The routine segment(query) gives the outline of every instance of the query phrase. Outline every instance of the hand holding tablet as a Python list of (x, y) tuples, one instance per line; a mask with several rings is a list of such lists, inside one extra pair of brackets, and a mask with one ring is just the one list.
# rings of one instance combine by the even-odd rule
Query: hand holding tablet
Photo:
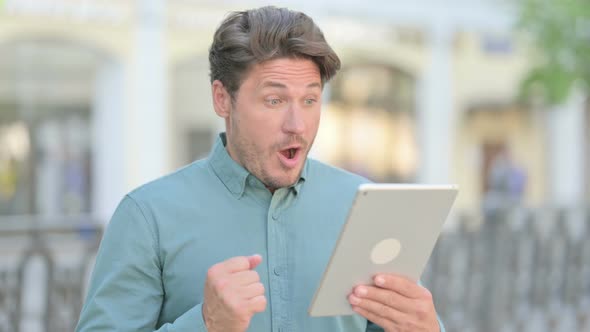
[(374, 285), (373, 277), (380, 273), (394, 273), (405, 277), (409, 280), (417, 282), (430, 255), (457, 194), (457, 187), (450, 185), (365, 184), (359, 187), (355, 200), (315, 295), (309, 310), (311, 316), (349, 315), (354, 313), (347, 297), (356, 285)]

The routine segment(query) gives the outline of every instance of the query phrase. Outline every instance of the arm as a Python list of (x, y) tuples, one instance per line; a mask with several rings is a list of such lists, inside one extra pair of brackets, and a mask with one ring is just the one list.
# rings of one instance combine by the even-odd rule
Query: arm
[[(159, 257), (159, 246), (154, 224), (146, 218), (135, 201), (127, 195), (121, 202), (108, 226), (101, 243), (86, 299), (76, 331), (102, 331), (106, 330), (129, 331), (155, 331), (164, 295), (161, 277), (161, 263)], [(202, 316), (202, 304), (198, 304), (176, 319), (175, 323), (162, 325), (157, 331), (174, 331), (179, 330), (206, 331)]]

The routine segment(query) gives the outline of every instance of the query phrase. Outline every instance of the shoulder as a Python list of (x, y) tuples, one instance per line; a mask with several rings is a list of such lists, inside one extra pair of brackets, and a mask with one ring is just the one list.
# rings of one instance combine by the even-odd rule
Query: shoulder
[(301, 197), (301, 202), (315, 206), (314, 211), (327, 211), (331, 214), (338, 213), (343, 215), (336, 220), (345, 219), (344, 215), (353, 200), (360, 185), (371, 181), (361, 176), (331, 165), (312, 159), (308, 159), (306, 178)]
[(337, 167), (329, 165), (314, 159), (308, 159), (308, 166), (306, 182), (308, 182), (315, 186), (327, 187), (339, 190), (344, 190), (348, 189), (352, 190), (356, 190), (360, 184), (372, 182), (369, 179)]
[[(128, 193), (128, 196), (137, 202), (163, 201), (172, 200), (188, 195), (197, 188), (205, 186), (204, 181), (208, 180), (210, 171), (206, 159), (202, 159), (187, 165), (171, 173), (149, 182), (140, 186)], [(202, 184), (197, 186), (194, 184)]]
[(366, 178), (359, 175), (337, 167), (322, 162), (315, 159), (310, 158), (308, 161), (308, 176), (313, 177), (328, 177), (329, 179), (343, 181), (359, 185), (359, 184), (372, 182)]

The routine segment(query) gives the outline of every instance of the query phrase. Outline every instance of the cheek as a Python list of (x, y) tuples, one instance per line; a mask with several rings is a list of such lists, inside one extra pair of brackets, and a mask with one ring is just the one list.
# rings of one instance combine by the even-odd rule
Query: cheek
[(240, 117), (239, 122), (240, 131), (242, 135), (241, 136), (246, 140), (257, 146), (261, 146), (265, 145), (269, 135), (271, 132), (271, 119), (267, 118), (256, 112), (253, 112), (248, 114), (244, 114)]
[(320, 120), (320, 113), (318, 110), (317, 112), (313, 112), (307, 120), (307, 126), (305, 127), (309, 128), (310, 133), (314, 133), (317, 132), (319, 126)]

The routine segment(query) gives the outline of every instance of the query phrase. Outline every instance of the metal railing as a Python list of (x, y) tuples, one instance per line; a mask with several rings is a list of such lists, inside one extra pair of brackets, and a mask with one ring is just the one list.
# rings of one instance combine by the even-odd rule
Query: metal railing
[(0, 219), (0, 332), (9, 332), (24, 331), (28, 332), (73, 331), (77, 322), (90, 272), (94, 263), (94, 259), (102, 233), (102, 224), (88, 217), (66, 218), (46, 218), (23, 216)]
[[(581, 210), (521, 210), (499, 211), (485, 217), (463, 215), (441, 235), (421, 281), (432, 291), (437, 309), (449, 331), (590, 331), (590, 212)], [(52, 332), (72, 331), (76, 324), (102, 232), (102, 224), (89, 218), (61, 219), (53, 220), (21, 217), (7, 222), (0, 220), (0, 331)]]
[(508, 211), (497, 211), (476, 223), (474, 217), (462, 216), (453, 230), (446, 232), (440, 237), (423, 277), (423, 281), (432, 291), (437, 309), (449, 331), (590, 331), (590, 240), (590, 214), (583, 209), (575, 210), (530, 210), (515, 209)]

